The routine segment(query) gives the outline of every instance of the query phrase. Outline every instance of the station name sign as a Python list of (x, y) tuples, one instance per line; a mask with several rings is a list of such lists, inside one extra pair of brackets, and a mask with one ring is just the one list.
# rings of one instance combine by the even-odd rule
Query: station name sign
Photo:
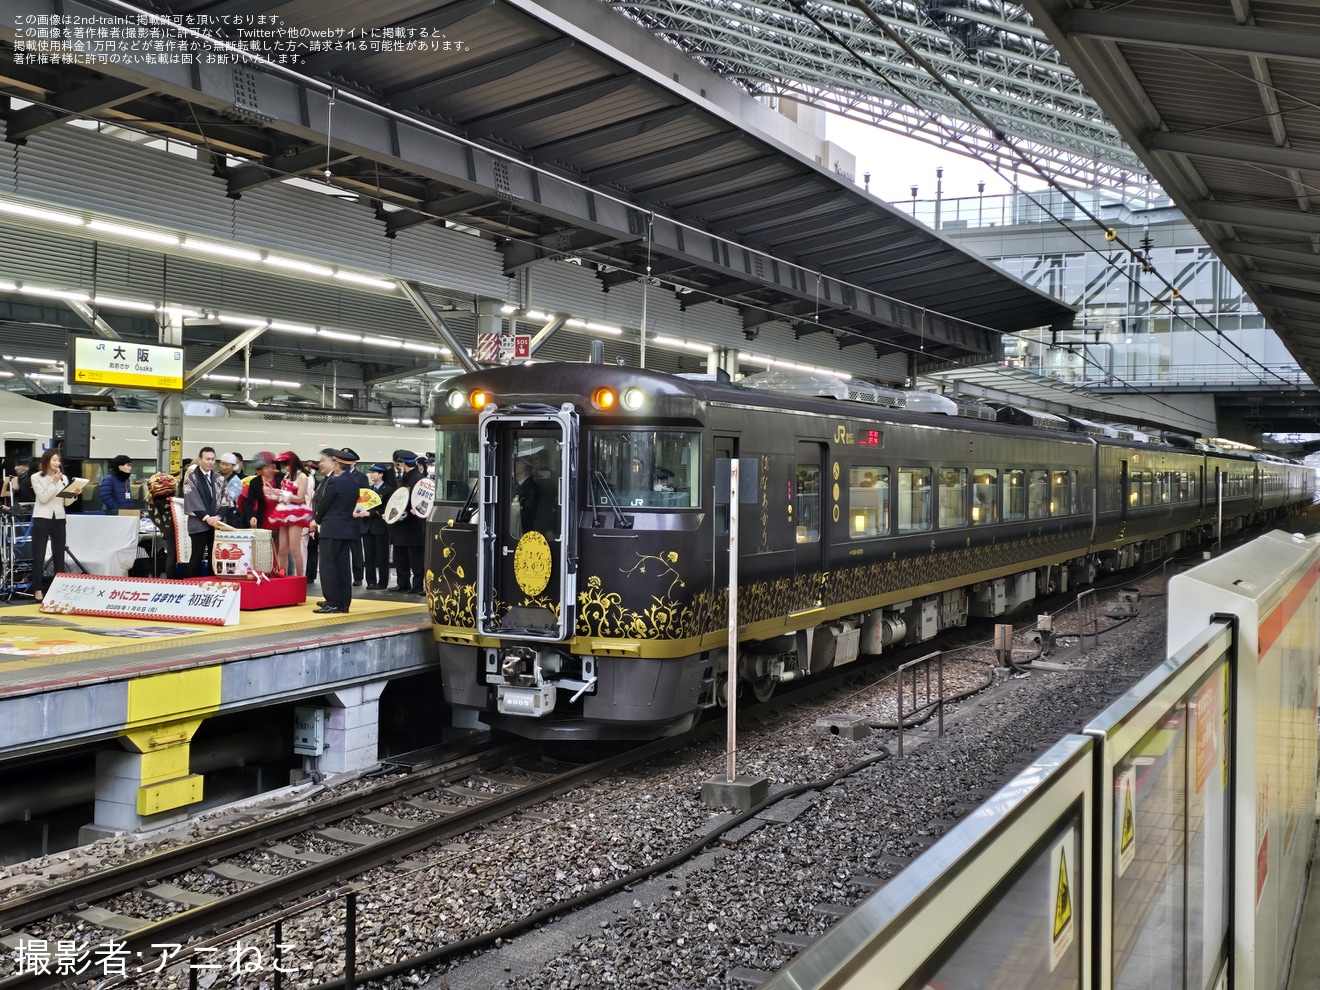
[(128, 341), (74, 336), (71, 340), (69, 369), (70, 383), (100, 386), (109, 386), (170, 391), (182, 391), (184, 379), (183, 347), (138, 344)]

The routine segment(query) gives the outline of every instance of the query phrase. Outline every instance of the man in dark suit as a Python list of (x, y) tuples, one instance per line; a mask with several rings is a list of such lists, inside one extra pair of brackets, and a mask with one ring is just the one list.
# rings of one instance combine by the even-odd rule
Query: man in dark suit
[[(403, 594), (424, 595), (424, 551), (425, 521), (415, 515), (410, 505), (403, 516), (390, 527), (390, 541), (394, 549), (398, 584), (390, 591)], [(396, 469), (402, 471), (398, 487), (407, 488), (411, 504), (411, 494), (422, 476), (416, 467), (417, 455), (408, 449), (395, 450), (393, 456)]]
[(366, 586), (368, 590), (384, 590), (389, 584), (389, 554), (390, 550), (389, 529), (383, 518), (384, 509), (396, 487), (393, 483), (393, 471), (384, 464), (376, 463), (367, 468), (368, 488), (381, 498), (380, 504), (368, 510), (359, 510), (356, 514), (358, 518), (365, 566)]
[(351, 448), (322, 450), (323, 465), (329, 460), (332, 471), (322, 483), (325, 490), (316, 501), (314, 525), (320, 542), (320, 579), (325, 598), (314, 610), (318, 614), (348, 613), (351, 603), (351, 545), (358, 540), (358, 524), (353, 515), (359, 492), (356, 472), (352, 470), (359, 457)]
[(191, 470), (185, 471), (183, 485), (184, 509), (187, 516), (187, 530), (191, 543), (190, 558), (186, 568), (186, 576), (190, 578), (202, 576), (203, 558), (210, 552), (215, 526), (222, 521), (223, 481), (214, 469), (216, 456), (213, 448), (203, 446)]
[(514, 484), (512, 492), (512, 500), (516, 508), (515, 513), (519, 529), (512, 536), (518, 537), (534, 529), (540, 500), (540, 492), (534, 478), (532, 465), (525, 459), (519, 459), (515, 462), (514, 473)]

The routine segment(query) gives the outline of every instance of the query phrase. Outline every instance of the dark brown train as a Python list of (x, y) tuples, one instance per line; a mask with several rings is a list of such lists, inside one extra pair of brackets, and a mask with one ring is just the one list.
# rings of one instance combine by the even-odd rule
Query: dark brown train
[(473, 372), (451, 380), (431, 411), (437, 428), (436, 502), (429, 519), (427, 585), (446, 694), (458, 724), (481, 722), (531, 738), (632, 739), (679, 733), (728, 695), (728, 510), (720, 461), (752, 459), (739, 507), (739, 683), (765, 699), (780, 681), (793, 680), (902, 644), (920, 643), (971, 618), (1005, 615), (1044, 595), (1091, 583), (1097, 575), (1154, 560), (1312, 502), (1313, 470), (1283, 459), (1221, 451), (1184, 438), (1129, 440), (1085, 423), (1007, 408), (996, 410), (918, 393), (894, 393), (896, 409), (848, 399), (842, 383), (826, 383), (827, 397), (595, 364), (538, 364)]

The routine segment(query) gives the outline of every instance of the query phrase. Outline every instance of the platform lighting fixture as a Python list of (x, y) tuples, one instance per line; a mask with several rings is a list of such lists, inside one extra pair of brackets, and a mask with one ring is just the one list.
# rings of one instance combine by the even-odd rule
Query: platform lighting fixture
[(394, 291), (398, 288), (395, 282), (374, 277), (336, 269), (333, 276), (336, 279), (357, 285), (388, 291)]
[(696, 343), (663, 335), (657, 335), (651, 339), (651, 343), (664, 347), (688, 351), (703, 354), (710, 354), (714, 349), (711, 345)]
[(392, 348), (401, 348), (405, 345), (401, 339), (367, 335), (362, 338), (363, 343), (370, 344), (376, 346)]
[(94, 295), (91, 301), (98, 307), (106, 307), (114, 309), (121, 309), (135, 312), (152, 313), (156, 312), (158, 308), (155, 304), (100, 295)]
[(363, 335), (324, 329), (318, 329), (318, 336), (324, 337), (328, 339), (343, 341), (360, 343), (364, 340)]
[(189, 237), (184, 239), (182, 246), (186, 249), (210, 255), (256, 263), (262, 261), (262, 255), (258, 251), (221, 243), (206, 241)]
[(524, 314), (528, 319), (546, 322), (548, 322), (554, 319), (554, 315), (539, 310), (527, 309)]
[(220, 314), (216, 314), (214, 318), (220, 323), (247, 327), (268, 326), (270, 321), (260, 318)]
[(54, 365), (64, 366), (64, 362), (60, 360), (19, 356), (4, 355), (4, 359), (15, 363), (30, 364), (41, 366)]
[(86, 222), (83, 218), (74, 214), (32, 206), (19, 202), (0, 200), (0, 212), (29, 219), (70, 226), (85, 226)]
[(0, 280), (0, 292), (15, 292), (19, 289), (17, 283), (3, 280)]
[(852, 376), (847, 373), (835, 371), (830, 369), (774, 359), (745, 352), (739, 352), (739, 361), (756, 365), (828, 375), (844, 381), (851, 380)]
[(176, 235), (159, 232), (137, 227), (100, 220), (92, 220), (87, 223), (88, 228), (109, 235), (164, 245), (176, 246), (180, 245), (180, 238)]
[(588, 321), (585, 325), (587, 329), (595, 332), (618, 336), (623, 335), (623, 330), (618, 327)]
[(73, 290), (65, 290), (21, 284), (17, 288), (20, 293), (38, 297), (70, 301), (85, 302), (90, 301), (90, 295), (84, 292)]
[(504, 315), (509, 315), (517, 312), (518, 307), (511, 304), (505, 304), (500, 307), (500, 313)]
[(270, 325), (270, 329), (279, 332), (298, 335), (313, 336), (317, 335), (318, 331), (316, 327), (312, 326), (285, 322), (273, 321)]
[(61, 382), (65, 382), (65, 375), (34, 373), (25, 373), (23, 377), (36, 381)]
[(176, 319), (199, 319), (204, 317), (205, 315), (202, 311), (183, 307), (166, 305), (159, 305), (156, 310), (161, 314)]
[(334, 273), (331, 268), (294, 259), (289, 259), (267, 254), (263, 258), (263, 262), (273, 267), (315, 275), (326, 278), (333, 277)]

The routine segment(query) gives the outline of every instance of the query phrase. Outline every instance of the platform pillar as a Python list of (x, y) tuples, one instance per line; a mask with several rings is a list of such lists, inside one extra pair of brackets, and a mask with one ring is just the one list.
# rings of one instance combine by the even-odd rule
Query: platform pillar
[(382, 680), (339, 690), (327, 695), (332, 707), (328, 710), (325, 732), (325, 751), (318, 759), (318, 769), (325, 773), (337, 773), (365, 769), (378, 763), (379, 725), (379, 699), (388, 681)]
[(221, 668), (212, 666), (136, 678), (128, 683), (126, 722), (119, 740), (124, 750), (97, 753), (94, 822), (82, 831), (88, 839), (114, 832), (168, 824), (188, 817), (187, 807), (202, 800), (203, 776), (190, 772), (190, 742), (206, 716), (219, 707), (221, 696)]

